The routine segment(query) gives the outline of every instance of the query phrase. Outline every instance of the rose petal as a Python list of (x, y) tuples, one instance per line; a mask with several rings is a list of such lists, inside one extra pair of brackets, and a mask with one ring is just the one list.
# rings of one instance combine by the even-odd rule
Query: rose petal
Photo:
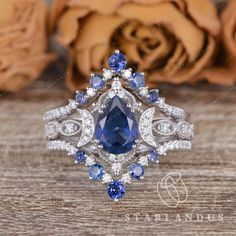
[(8, 0), (1, 0), (0, 3), (1, 14), (0, 15), (0, 27), (3, 27), (9, 25), (11, 21), (14, 16), (15, 11), (14, 9), (14, 5)]
[[(5, 13), (2, 13), (0, 18), (1, 22), (0, 35), (0, 90), (3, 91), (5, 90), (14, 92), (26, 86), (38, 77), (42, 71), (51, 61), (55, 59), (55, 54), (46, 54), (47, 44), (46, 25), (46, 21), (48, 10), (46, 3), (44, 1), (32, 0), (25, 0), (17, 1), (11, 0), (7, 1), (3, 0), (0, 4), (5, 4), (3, 8)], [(12, 8), (14, 9), (14, 15), (12, 10), (8, 10)], [(8, 22), (4, 21), (8, 20)]]
[[(68, 4), (68, 6), (72, 7), (79, 6), (86, 7), (90, 9), (92, 10), (90, 11), (95, 11), (107, 15), (114, 14), (119, 7), (126, 3), (136, 3), (146, 5), (150, 5), (163, 2), (168, 2), (171, 0), (108, 0), (82, 0), (70, 0)], [(174, 0), (175, 4), (182, 10), (184, 10), (185, 6), (184, 2), (181, 0)]]
[(49, 29), (51, 33), (52, 31), (57, 24), (57, 22), (59, 18), (65, 9), (70, 0), (53, 0), (52, 2), (51, 11), (49, 17)]
[(216, 9), (214, 5), (211, 0), (185, 0), (185, 1), (187, 5), (187, 9), (192, 18), (194, 19), (199, 26), (205, 29), (214, 36), (218, 35), (220, 31), (221, 27), (220, 20), (218, 19)]
[(212, 83), (221, 85), (230, 86), (234, 85), (234, 83), (236, 80), (236, 71), (231, 68), (227, 67), (214, 67), (203, 70), (199, 75), (198, 75), (194, 78), (193, 82), (196, 82), (194, 81), (205, 79)]
[(36, 56), (32, 58), (28, 58), (28, 59), (21, 62), (16, 63), (12, 66), (8, 67), (7, 71), (0, 72), (0, 87), (2, 91), (15, 92), (27, 86), (34, 80), (38, 77), (39, 73), (39, 71), (42, 71), (48, 63), (55, 59), (55, 55), (53, 54), (42, 54)]
[(166, 82), (176, 83), (177, 84), (185, 82), (189, 80), (202, 70), (203, 67), (208, 63), (212, 56), (215, 49), (215, 42), (213, 38), (209, 36), (208, 35), (208, 40), (207, 47), (204, 53), (198, 60), (193, 63), (189, 64), (187, 68), (185, 69), (179, 70), (175, 75), (168, 77), (164, 74), (160, 72), (152, 72), (149, 76), (149, 80), (151, 84), (154, 84), (159, 81)]
[(236, 56), (236, 14), (236, 2), (235, 0), (233, 1), (229, 1), (228, 5), (227, 6), (224, 10), (221, 16), (221, 17), (223, 24), (223, 30), (222, 35), (225, 46), (230, 54), (231, 55)]
[(182, 70), (183, 65), (187, 63), (188, 62), (187, 58), (188, 60), (188, 56), (184, 50), (180, 56), (179, 56), (178, 60), (176, 60), (174, 64), (170, 67), (166, 74), (168, 78), (169, 77), (175, 77), (178, 73), (178, 72)]
[(131, 0), (98, 0), (70, 0), (69, 6), (73, 7), (74, 6), (79, 6), (88, 8), (92, 11), (95, 11), (104, 14), (113, 14), (115, 11), (122, 3), (130, 1)]
[(102, 61), (102, 60), (109, 51), (109, 45), (107, 44), (98, 44), (100, 45), (95, 45), (91, 50), (91, 67), (96, 69), (97, 68), (98, 70), (103, 67), (104, 63), (104, 61)]
[(128, 55), (128, 58), (130, 62), (132, 61), (134, 63), (140, 64), (142, 63), (142, 59), (138, 51), (137, 44), (134, 42), (128, 41), (121, 39), (119, 42), (121, 46), (120, 45), (121, 50), (126, 54), (124, 55)]
[(121, 27), (122, 33), (122, 37), (123, 37), (128, 41), (137, 42), (138, 44), (139, 40), (137, 36), (136, 34), (135, 36), (137, 29), (138, 29), (143, 26), (137, 21), (131, 20), (131, 21), (127, 23), (124, 27)]
[[(75, 43), (76, 57), (76, 61), (78, 68), (82, 74), (87, 75), (91, 72), (91, 69), (101, 69), (99, 68), (92, 68), (91, 52), (90, 50), (96, 46), (101, 45), (108, 45), (112, 34), (114, 33), (115, 29), (119, 27), (125, 20), (118, 16), (112, 16), (106, 17), (108, 16), (101, 15), (94, 13), (86, 18), (86, 24), (84, 23), (85, 26), (81, 28), (80, 35), (77, 39)], [(103, 53), (99, 52), (96, 57), (98, 61), (97, 65), (100, 65), (105, 55), (105, 49)]]
[(65, 12), (66, 13), (62, 15), (58, 23), (58, 26), (60, 31), (60, 35), (58, 37), (58, 41), (65, 45), (69, 45), (73, 40), (75, 40), (78, 33), (79, 26), (79, 22), (78, 19), (85, 16), (89, 13), (89, 10), (85, 8), (72, 8)]
[(145, 5), (149, 4), (147, 5), (151, 5), (164, 2), (173, 2), (175, 5), (176, 6), (178, 7), (180, 11), (184, 11), (186, 6), (185, 5), (185, 1), (181, 0), (130, 0), (130, 2), (143, 4)]
[(178, 63), (180, 57), (181, 59), (181, 54), (182, 56), (183, 54), (186, 61), (186, 53), (184, 53), (184, 49), (182, 44), (181, 43), (177, 43), (175, 47), (175, 49), (173, 55), (170, 57), (165, 66), (163, 69), (164, 74), (166, 74), (168, 76), (173, 76), (179, 69), (180, 68), (176, 66)]
[(189, 60), (194, 60), (198, 55), (199, 52), (203, 46), (204, 42), (204, 35), (202, 31), (198, 28), (177, 9), (175, 8), (173, 4), (169, 3), (160, 3), (160, 4), (149, 6), (143, 6), (135, 4), (127, 4), (123, 5), (119, 10), (118, 8), (118, 14), (128, 19), (136, 19), (142, 22), (147, 25), (154, 24), (163, 24), (167, 26), (176, 36), (176, 37), (180, 39), (187, 51), (189, 56)]
[(140, 69), (142, 68), (145, 70), (154, 65), (155, 61), (160, 60), (167, 56), (170, 52), (172, 49), (174, 45), (173, 39), (172, 38), (168, 38), (160, 29), (156, 29), (155, 32), (153, 29), (153, 38), (155, 38), (158, 43), (158, 47), (157, 45), (156, 47), (151, 49), (151, 53), (144, 56), (144, 60), (142, 64), (140, 65)]
[(73, 51), (69, 49), (68, 51), (69, 57), (68, 55), (69, 60), (66, 72), (66, 82), (69, 89), (73, 92), (74, 92), (78, 89), (85, 89), (88, 85), (87, 81), (84, 77), (79, 74), (77, 68), (75, 68)]

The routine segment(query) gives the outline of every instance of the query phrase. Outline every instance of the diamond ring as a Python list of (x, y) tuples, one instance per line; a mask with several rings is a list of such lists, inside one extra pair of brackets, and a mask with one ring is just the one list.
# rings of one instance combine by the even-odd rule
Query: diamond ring
[(170, 105), (166, 103), (164, 98), (160, 97), (157, 89), (149, 90), (145, 83), (145, 78), (144, 73), (134, 72), (130, 68), (126, 68), (127, 61), (125, 56), (117, 50), (109, 57), (109, 69), (103, 69), (103, 74), (91, 74), (90, 84), (86, 92), (82, 91), (77, 91), (74, 99), (69, 101), (68, 105), (51, 110), (45, 113), (43, 118), (46, 123), (45, 128), (48, 149), (66, 151), (69, 156), (72, 156), (77, 164), (85, 163), (88, 168), (88, 174), (91, 179), (100, 181), (106, 185), (107, 192), (109, 197), (116, 201), (124, 197), (126, 190), (126, 186), (134, 180), (142, 179), (144, 175), (144, 167), (159, 162), (160, 157), (166, 155), (168, 151), (177, 150), (191, 150), (191, 140), (193, 136), (193, 125), (188, 121), (186, 112), (181, 108)]

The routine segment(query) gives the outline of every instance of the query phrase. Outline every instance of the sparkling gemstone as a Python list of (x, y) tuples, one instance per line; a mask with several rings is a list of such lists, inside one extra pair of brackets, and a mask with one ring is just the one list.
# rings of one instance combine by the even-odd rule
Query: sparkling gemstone
[(163, 108), (165, 106), (165, 102), (164, 98), (159, 98), (158, 101), (158, 103), (157, 103), (160, 108)]
[(121, 82), (117, 80), (118, 81), (113, 81), (111, 87), (116, 90), (119, 90), (121, 87)]
[(116, 72), (120, 72), (121, 71), (125, 68), (127, 63), (126, 58), (123, 54), (118, 52), (119, 53), (114, 53), (114, 54), (110, 56), (109, 61), (109, 65), (112, 70)]
[(132, 79), (129, 82), (130, 86), (134, 89), (137, 89), (145, 86), (144, 74), (142, 73), (137, 73), (139, 72), (135, 73), (132, 75)]
[(139, 163), (134, 163), (132, 164), (131, 164), (129, 168), (129, 172), (132, 178), (138, 179), (144, 175), (144, 167)]
[(86, 93), (82, 91), (78, 91), (76, 94), (75, 98), (76, 102), (80, 104), (84, 104), (87, 100)]
[(114, 181), (108, 184), (107, 189), (108, 194), (113, 200), (117, 200), (123, 198), (125, 194), (126, 189), (124, 184), (120, 181), (118, 180), (114, 180)]
[(97, 89), (101, 89), (104, 85), (105, 83), (102, 76), (98, 74), (96, 74), (92, 76), (90, 80), (90, 84), (92, 88)]
[(158, 91), (156, 90), (151, 90), (149, 93), (149, 99), (148, 97), (149, 102), (154, 103), (158, 100)]
[(77, 107), (76, 101), (72, 100), (70, 100), (69, 103), (69, 107), (72, 109), (76, 109)]
[(129, 79), (130, 78), (132, 74), (132, 70), (128, 69), (127, 69), (123, 71), (122, 75), (125, 79)]
[(89, 176), (94, 180), (98, 180), (102, 179), (102, 178), (104, 174), (104, 166), (98, 163), (97, 163), (93, 165), (89, 168)]
[(129, 183), (130, 185), (131, 181), (131, 177), (129, 173), (126, 173), (122, 175), (122, 177), (121, 181), (125, 183)]
[(148, 89), (146, 87), (142, 87), (140, 90), (140, 95), (142, 96), (146, 96), (148, 93)]
[(120, 170), (121, 172), (122, 167), (121, 163), (113, 163), (112, 166), (112, 170), (113, 170), (115, 174), (119, 174)]
[(177, 131), (178, 135), (182, 138), (187, 138), (187, 139), (191, 137), (193, 134), (193, 127), (187, 122), (182, 122), (178, 127)]
[(112, 91), (110, 91), (108, 95), (111, 99), (112, 98), (116, 95), (116, 92)]
[(86, 158), (85, 156), (85, 152), (82, 150), (78, 150), (75, 155), (76, 162), (79, 163), (83, 162)]
[(159, 131), (157, 132), (163, 135), (170, 135), (174, 133), (175, 132), (174, 127), (174, 123), (172, 121), (168, 121), (165, 120), (158, 122), (156, 126), (155, 126), (157, 131)]
[(49, 139), (54, 139), (58, 136), (59, 132), (57, 127), (58, 125), (58, 123), (56, 122), (52, 122), (48, 123), (45, 127), (46, 135)]
[(94, 158), (90, 156), (89, 155), (86, 159), (86, 165), (88, 166), (92, 166), (95, 162)]
[(88, 88), (87, 90), (87, 94), (89, 97), (93, 97), (96, 93), (94, 89), (92, 88)]
[(97, 121), (96, 125), (95, 132), (96, 139), (98, 139), (106, 152), (114, 154), (120, 154), (129, 152), (132, 149), (135, 142), (139, 135), (138, 129), (138, 125), (134, 115), (123, 100), (117, 96), (114, 96), (107, 104), (103, 111), (103, 113), (99, 115)]
[(148, 164), (148, 157), (146, 156), (141, 156), (139, 160), (139, 163), (144, 166), (147, 166)]
[(159, 154), (155, 149), (151, 149), (153, 150), (150, 150), (149, 155), (149, 160), (153, 162), (157, 162), (159, 159)]
[(108, 70), (104, 69), (103, 76), (106, 80), (108, 80), (112, 78), (113, 74), (111, 70)]
[(125, 97), (125, 93), (124, 90), (120, 90), (117, 95), (118, 95), (119, 98), (124, 98)]
[(112, 178), (110, 174), (105, 173), (102, 178), (103, 183), (108, 183), (112, 181)]

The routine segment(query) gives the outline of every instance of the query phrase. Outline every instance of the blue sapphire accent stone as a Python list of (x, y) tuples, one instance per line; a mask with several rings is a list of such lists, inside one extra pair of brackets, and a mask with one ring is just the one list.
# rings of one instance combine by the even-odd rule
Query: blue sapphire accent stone
[(139, 135), (138, 126), (137, 122), (133, 113), (127, 106), (125, 102), (117, 96), (114, 96), (107, 104), (104, 109), (102, 114), (98, 116), (95, 129), (95, 137), (99, 140), (101, 145), (103, 146), (103, 150), (109, 153), (116, 154), (116, 155), (129, 152), (132, 149), (136, 139), (138, 139)]
[(129, 168), (129, 172), (132, 178), (139, 179), (144, 175), (144, 167), (139, 163), (134, 163), (132, 164), (131, 164)]
[(130, 86), (134, 89), (138, 89), (145, 86), (145, 82), (144, 75), (145, 74), (137, 72), (132, 75), (132, 78), (129, 82)]
[(77, 163), (81, 163), (81, 162), (85, 161), (86, 158), (85, 153), (83, 150), (78, 150), (75, 155), (75, 159)]
[(159, 159), (159, 152), (158, 154), (157, 150), (153, 149), (149, 151), (149, 160), (152, 162), (157, 162)]
[(125, 69), (127, 63), (126, 58), (123, 54), (119, 52), (116, 52), (110, 56), (109, 59), (109, 65), (112, 70), (116, 72), (119, 72), (123, 70), (124, 69)]
[(105, 83), (102, 76), (98, 74), (96, 74), (92, 76), (90, 80), (90, 84), (92, 88), (96, 89), (100, 89), (103, 88), (104, 84), (105, 86)]
[(76, 94), (75, 99), (77, 103), (82, 104), (86, 103), (87, 100), (86, 93), (82, 91), (78, 91)]
[(150, 103), (155, 103), (158, 99), (159, 98), (158, 91), (156, 90), (151, 90), (150, 92), (149, 90), (149, 95), (148, 99)]
[(118, 180), (114, 180), (114, 181), (108, 184), (107, 189), (107, 190), (109, 197), (113, 199), (114, 200), (118, 200), (124, 197), (126, 189), (125, 185), (120, 181)]
[(104, 171), (104, 166), (98, 163), (97, 163), (93, 165), (89, 168), (89, 176), (94, 180), (101, 180), (105, 172)]

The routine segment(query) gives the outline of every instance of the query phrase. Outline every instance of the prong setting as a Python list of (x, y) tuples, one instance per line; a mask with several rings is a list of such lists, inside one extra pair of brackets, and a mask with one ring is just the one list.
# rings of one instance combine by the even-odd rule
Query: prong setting
[[(123, 197), (126, 190), (125, 185), (131, 183), (131, 180), (140, 180), (144, 178), (144, 167), (159, 163), (161, 156), (165, 156), (168, 151), (179, 150), (187, 150), (191, 149), (191, 142), (194, 132), (194, 128), (192, 124), (186, 120), (186, 112), (181, 108), (173, 106), (166, 103), (164, 98), (159, 97), (159, 89), (149, 89), (145, 84), (145, 74), (142, 72), (133, 72), (131, 68), (126, 68), (127, 61), (124, 55), (118, 49), (109, 59), (109, 69), (103, 69), (102, 75), (90, 73), (90, 85), (85, 92), (81, 91), (76, 91), (75, 98), (68, 101), (68, 105), (46, 112), (43, 118), (47, 123), (45, 128), (46, 132), (47, 142), (48, 149), (66, 151), (69, 156), (75, 157), (74, 161), (78, 166), (84, 161), (85, 165), (90, 169), (90, 179), (99, 180), (104, 184), (107, 184), (108, 195), (116, 202)], [(84, 150), (86, 154), (82, 153), (78, 154), (79, 150)], [(97, 135), (102, 131), (102, 135)], [(95, 171), (101, 171), (100, 174)]]

